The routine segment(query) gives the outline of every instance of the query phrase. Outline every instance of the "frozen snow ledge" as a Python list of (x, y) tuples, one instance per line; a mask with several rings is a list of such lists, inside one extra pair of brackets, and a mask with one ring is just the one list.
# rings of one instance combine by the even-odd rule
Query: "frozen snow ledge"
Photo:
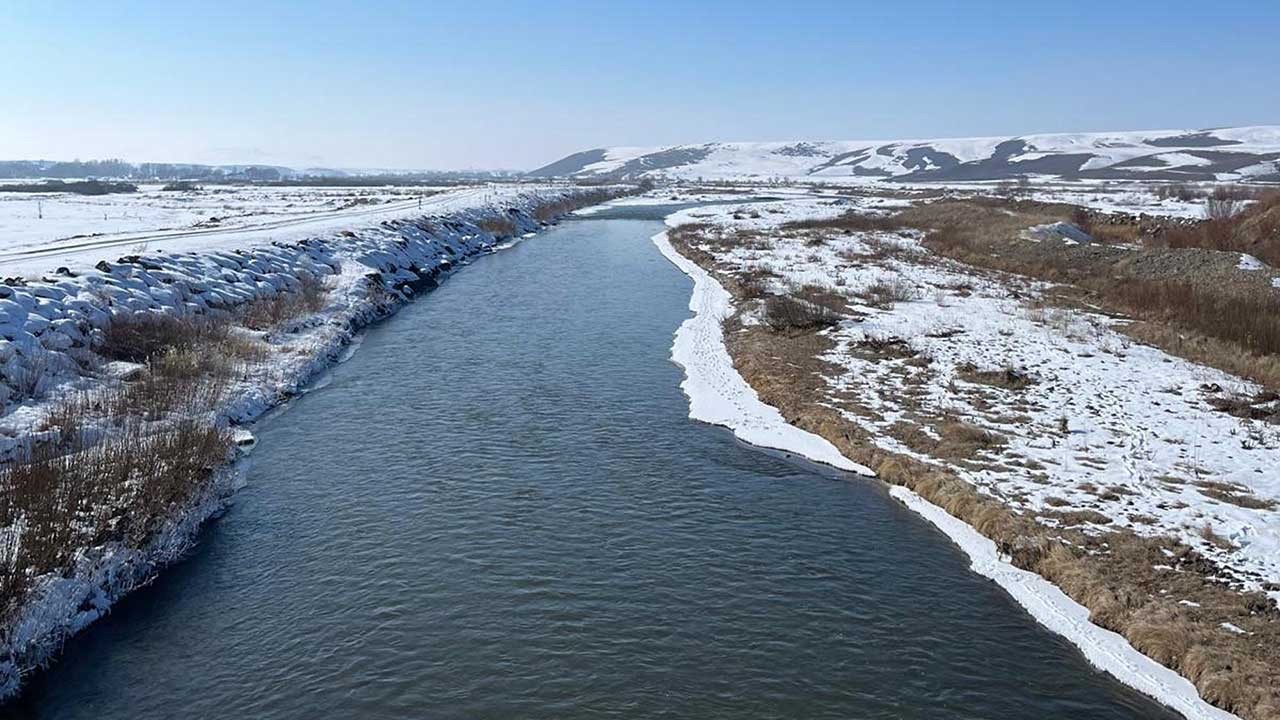
[[(764, 403), (736, 370), (724, 344), (721, 323), (733, 313), (730, 294), (700, 266), (678, 253), (663, 232), (651, 238), (665, 257), (695, 281), (689, 306), (695, 314), (676, 331), (672, 352), (672, 361), (684, 368), (686, 376), (680, 386), (690, 400), (690, 418), (730, 428), (737, 437), (753, 445), (794, 452), (815, 461), (873, 477), (874, 472), (847, 459), (829, 441), (788, 424), (777, 409)], [(1190, 681), (1137, 651), (1121, 636), (1090, 623), (1088, 610), (1043, 577), (1015, 567), (999, 556), (994, 542), (905, 487), (890, 486), (891, 494), (940, 529), (970, 556), (972, 570), (997, 582), (1041, 624), (1075, 644), (1091, 664), (1192, 720), (1240, 720), (1234, 715), (1204, 702)]]
[(729, 428), (741, 439), (753, 445), (798, 453), (812, 460), (838, 468), (870, 476), (875, 475), (871, 470), (847, 459), (827, 440), (789, 424), (777, 409), (762, 402), (757, 394), (735, 369), (723, 340), (722, 321), (732, 313), (731, 297), (723, 287), (703, 269), (677, 252), (664, 232), (651, 238), (665, 257), (693, 279), (694, 287), (689, 305), (694, 314), (676, 330), (671, 359), (684, 368), (686, 377), (680, 386), (690, 400), (690, 417), (695, 420)]
[(1140, 653), (1121, 636), (1091, 623), (1088, 609), (1078, 604), (1057, 587), (1035, 573), (1017, 568), (1000, 557), (994, 542), (906, 487), (890, 486), (890, 493), (939, 528), (968, 554), (974, 571), (997, 582), (1041, 624), (1075, 644), (1093, 665), (1113, 675), (1123, 683), (1161, 702), (1190, 719), (1239, 719), (1235, 715), (1206, 703), (1189, 680)]

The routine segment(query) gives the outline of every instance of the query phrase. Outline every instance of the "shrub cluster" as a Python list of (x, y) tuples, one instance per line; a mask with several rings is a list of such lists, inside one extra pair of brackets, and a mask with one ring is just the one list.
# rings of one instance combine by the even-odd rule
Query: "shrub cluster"
[(764, 321), (774, 331), (811, 331), (836, 326), (840, 321), (840, 316), (828, 307), (785, 295), (767, 297), (764, 303)]
[(67, 394), (44, 416), (41, 435), (28, 437), (28, 445), (0, 468), (0, 626), (11, 620), (38, 577), (68, 570), (78, 549), (116, 541), (130, 547), (143, 547), (166, 523), (202, 497), (214, 472), (227, 458), (233, 444), (229, 431), (213, 412), (223, 405), (229, 385), (252, 362), (264, 359), (268, 347), (236, 327), (237, 323), (261, 330), (322, 309), (328, 291), (319, 279), (303, 280), (298, 290), (246, 303), (233, 310), (178, 317), (146, 311), (116, 318), (104, 330), (95, 350), (103, 358), (140, 363), (143, 369), (126, 379), (110, 381), (100, 388)]

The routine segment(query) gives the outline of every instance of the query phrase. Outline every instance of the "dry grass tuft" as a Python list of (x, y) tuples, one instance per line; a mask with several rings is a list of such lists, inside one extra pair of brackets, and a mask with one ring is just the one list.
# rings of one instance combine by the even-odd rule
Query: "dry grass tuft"
[(996, 370), (979, 370), (977, 366), (970, 363), (964, 363), (957, 367), (958, 378), (969, 382), (1013, 390), (1023, 390), (1035, 384), (1035, 379), (1022, 370), (1009, 366)]
[(829, 307), (790, 296), (782, 295), (769, 297), (764, 302), (764, 320), (767, 326), (777, 332), (810, 332), (836, 326), (840, 321), (840, 316)]
[(228, 338), (230, 326), (225, 317), (208, 315), (194, 315), (179, 317), (153, 312), (139, 312), (131, 315), (115, 317), (104, 331), (102, 339), (96, 349), (103, 356), (113, 360), (144, 363), (157, 356), (172, 351), (180, 351), (217, 344)]
[(0, 535), (0, 616), (7, 621), (22, 602), (36, 577), (64, 571), (70, 566), (74, 549), (116, 540), (135, 548), (144, 545), (164, 523), (201, 493), (216, 466), (224, 462), (232, 445), (228, 431), (199, 420), (187, 419), (157, 430), (134, 421), (87, 447), (76, 438), (59, 445), (42, 445), (0, 467), (0, 526), (22, 530)]
[(856, 294), (869, 306), (881, 309), (892, 309), (897, 302), (909, 302), (919, 299), (920, 291), (915, 285), (901, 277), (896, 276), (890, 279), (877, 281)]
[(855, 211), (851, 211), (833, 218), (819, 219), (807, 219), (783, 223), (781, 230), (833, 230), (851, 233), (855, 232), (896, 231), (903, 228), (903, 224), (893, 216), (879, 216), (862, 214)]
[(506, 217), (488, 217), (481, 220), (476, 223), (479, 228), (490, 234), (500, 238), (514, 236), (517, 231), (517, 227), (514, 221)]
[(304, 316), (312, 315), (324, 309), (330, 290), (322, 279), (306, 276), (299, 279), (300, 287), (297, 291), (280, 293), (248, 302), (236, 308), (236, 317), (246, 327), (256, 330), (265, 330)]
[(1192, 226), (1171, 229), (1163, 238), (1164, 243), (1173, 248), (1205, 248), (1217, 250), (1249, 253), (1273, 266), (1280, 266), (1280, 192), (1275, 191), (1256, 195), (1256, 202), (1247, 205), (1242, 194), (1219, 189), (1205, 200), (1205, 221)]

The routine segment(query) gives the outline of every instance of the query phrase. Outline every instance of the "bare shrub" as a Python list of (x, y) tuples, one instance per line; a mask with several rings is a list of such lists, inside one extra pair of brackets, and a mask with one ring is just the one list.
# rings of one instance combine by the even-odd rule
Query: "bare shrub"
[(1155, 187), (1154, 194), (1161, 199), (1176, 199), (1180, 201), (1187, 202), (1193, 201), (1205, 197), (1204, 191), (1198, 189), (1182, 183), (1173, 183), (1171, 184), (1162, 184)]
[(770, 295), (770, 282), (778, 278), (777, 273), (767, 268), (757, 267), (741, 272), (737, 278), (738, 286), (743, 297), (750, 299), (760, 299)]
[(894, 335), (869, 334), (857, 343), (857, 347), (868, 352), (878, 358), (913, 358), (919, 356), (919, 352), (904, 338)]
[(49, 355), (46, 350), (36, 347), (24, 360), (14, 376), (7, 378), (9, 386), (14, 390), (14, 399), (19, 400), (38, 397), (44, 389), (49, 367)]
[(764, 309), (764, 321), (774, 331), (811, 331), (839, 325), (840, 316), (827, 307), (784, 295), (766, 298)]
[(1111, 283), (1104, 288), (1107, 297), (1120, 303), (1134, 314), (1192, 328), (1209, 336), (1229, 341), (1249, 350), (1263, 354), (1280, 354), (1280, 297), (1270, 294), (1235, 292), (1228, 288), (1203, 286), (1187, 282), (1130, 279), (1122, 283)]
[(1221, 197), (1214, 195), (1206, 200), (1204, 212), (1206, 218), (1212, 221), (1222, 221), (1231, 219), (1243, 209), (1244, 205), (1242, 201), (1229, 197)]
[(1200, 537), (1209, 543), (1221, 549), (1231, 549), (1233, 546), (1231, 542), (1217, 533), (1210, 524), (1206, 522), (1199, 529), (1198, 533)]
[(89, 448), (73, 444), (71, 449), (42, 445), (0, 467), (0, 525), (12, 530), (0, 536), (0, 614), (6, 621), (20, 604), (35, 577), (67, 570), (75, 549), (115, 540), (136, 548), (146, 543), (162, 525), (201, 493), (215, 468), (224, 461), (231, 446), (230, 433), (206, 422), (187, 420), (154, 432), (135, 422)]
[[(1249, 253), (1274, 266), (1280, 266), (1280, 192), (1248, 189), (1244, 190), (1222, 188), (1205, 201), (1205, 220), (1196, 224), (1173, 228), (1163, 235), (1162, 242), (1172, 248), (1198, 247), (1218, 250)], [(1245, 198), (1255, 200), (1246, 204)]]
[(517, 232), (517, 228), (514, 222), (510, 218), (502, 217), (490, 217), (481, 220), (475, 224), (483, 230), (497, 237), (511, 237)]
[(807, 230), (824, 229), (848, 232), (894, 231), (902, 229), (903, 224), (892, 216), (885, 216), (869, 215), (852, 211), (833, 218), (817, 219), (807, 219), (788, 222), (780, 226), (784, 230)]
[(271, 296), (253, 300), (243, 304), (236, 309), (236, 316), (244, 326), (256, 330), (266, 330), (297, 318), (317, 313), (324, 308), (330, 290), (321, 279), (310, 276), (299, 278), (300, 287), (297, 291), (281, 292)]
[(1035, 380), (1026, 372), (1012, 366), (994, 370), (981, 370), (971, 363), (963, 363), (957, 367), (957, 375), (962, 379), (970, 382), (1013, 390), (1023, 390), (1035, 384)]
[(864, 240), (870, 249), (867, 253), (857, 256), (861, 259), (879, 262), (888, 259), (901, 259), (905, 257), (920, 259), (920, 254), (913, 246), (878, 237), (869, 237)]
[(828, 310), (833, 314), (840, 315), (846, 312), (848, 308), (846, 297), (840, 292), (830, 287), (812, 283), (808, 283), (793, 288), (789, 294), (803, 301)]
[(105, 328), (101, 342), (97, 348), (98, 352), (109, 359), (143, 363), (170, 350), (183, 350), (216, 343), (227, 337), (229, 326), (225, 319), (204, 315), (196, 315), (180, 317), (154, 312), (139, 312), (131, 315), (117, 317)]
[(882, 309), (890, 309), (898, 302), (908, 302), (919, 298), (919, 292), (913, 284), (902, 278), (896, 276), (888, 280), (880, 280), (856, 294), (870, 306)]

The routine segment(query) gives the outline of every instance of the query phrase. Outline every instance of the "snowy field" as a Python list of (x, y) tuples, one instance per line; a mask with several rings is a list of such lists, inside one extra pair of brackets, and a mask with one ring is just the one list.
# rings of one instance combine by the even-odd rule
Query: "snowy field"
[[(1181, 199), (1177, 197), (1161, 197), (1162, 184), (1138, 181), (1086, 180), (1066, 182), (1043, 178), (1031, 178), (1024, 189), (1008, 183), (928, 183), (900, 184), (896, 186), (905, 190), (935, 187), (952, 191), (971, 192), (982, 195), (1005, 196), (1013, 189), (1019, 197), (1042, 202), (1078, 205), (1105, 213), (1155, 216), (1196, 220), (1206, 218), (1206, 200), (1202, 198)], [(1213, 191), (1213, 184), (1188, 184), (1191, 190), (1207, 194)]]
[(67, 192), (51, 193), (4, 192), (4, 184), (0, 184), (0, 249), (17, 249), (77, 236), (132, 233), (154, 230), (187, 228), (196, 225), (220, 225), (227, 227), (254, 222), (266, 216), (282, 219), (338, 210), (358, 205), (375, 205), (427, 195), (445, 189), (428, 187), (346, 188), (275, 187), (212, 185), (189, 191), (164, 191), (162, 185), (140, 185), (137, 193), (90, 196)]
[(140, 187), (139, 193), (86, 196), (64, 193), (5, 193), (0, 184), (0, 275), (36, 276), (60, 265), (90, 264), (124, 254), (186, 250), (228, 249), (264, 242), (298, 240), (321, 233), (445, 211), (467, 205), (494, 202), (547, 188), (539, 185), (448, 188), (433, 187), (337, 188), (209, 186), (194, 192), (163, 191), (159, 185)]

